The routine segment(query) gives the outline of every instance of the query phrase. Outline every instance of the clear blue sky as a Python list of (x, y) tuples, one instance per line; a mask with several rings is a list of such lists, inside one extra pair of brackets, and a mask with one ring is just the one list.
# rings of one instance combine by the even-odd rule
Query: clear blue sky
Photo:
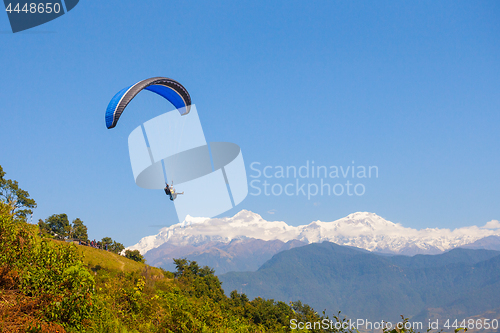
[(248, 174), (254, 174), (249, 167), (255, 160), (263, 165), (303, 165), (308, 160), (324, 166), (375, 165), (380, 169), (378, 179), (363, 180), (367, 192), (362, 196), (318, 196), (309, 200), (301, 196), (248, 196), (244, 202), (223, 216), (229, 216), (244, 208), (271, 220), (283, 220), (294, 226), (316, 220), (331, 221), (357, 211), (369, 211), (413, 228), (438, 227), (455, 228), (500, 219), (500, 1), (341, 2), (333, 1), (81, 1), (71, 12), (49, 23), (12, 35), (6, 13), (0, 15), (0, 162), (9, 177), (17, 180), (38, 202), (34, 220), (56, 213), (67, 213), (71, 219), (79, 217), (88, 225), (90, 238), (111, 237), (129, 246), (144, 236), (157, 233), (159, 226), (177, 223), (174, 208), (162, 191), (143, 190), (135, 185), (128, 157), (127, 138), (131, 130), (146, 120), (173, 109), (159, 97), (146, 91), (133, 101), (116, 129), (106, 130), (103, 114), (110, 99), (123, 87), (152, 76), (167, 76), (180, 81), (188, 90), (198, 110), (207, 141), (231, 141), (241, 146)]

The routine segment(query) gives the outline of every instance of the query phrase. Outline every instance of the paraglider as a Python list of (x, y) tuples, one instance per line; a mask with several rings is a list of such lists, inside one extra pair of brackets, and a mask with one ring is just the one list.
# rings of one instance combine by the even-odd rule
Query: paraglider
[(181, 195), (185, 192), (177, 193), (174, 187), (173, 186), (173, 182), (172, 180), (172, 184), (170, 187), (167, 182), (166, 185), (166, 187), (164, 189), (165, 193), (170, 196), (170, 200), (172, 201), (176, 199), (177, 197), (177, 195)]
[(108, 105), (105, 117), (107, 129), (115, 127), (120, 117), (124, 110), (133, 98), (143, 90), (149, 90), (165, 98), (177, 108), (182, 115), (188, 114), (191, 106), (191, 99), (189, 94), (185, 88), (178, 82), (172, 79), (164, 77), (156, 77), (144, 80), (143, 80), (116, 93)]
[[(106, 125), (108, 129), (114, 128), (125, 109), (132, 99), (143, 90), (149, 90), (165, 98), (177, 108), (181, 114), (181, 116), (188, 114), (191, 107), (191, 99), (189, 94), (185, 88), (178, 82), (172, 79), (164, 77), (156, 77), (143, 80), (116, 93), (108, 105), (105, 116)], [(184, 192), (180, 193), (176, 193), (172, 182), (172, 186), (167, 185), (164, 189), (166, 194), (170, 196), (170, 200), (175, 200), (178, 194), (183, 194)]]
[[(189, 94), (181, 84), (173, 80), (161, 76), (141, 81), (118, 92), (113, 98), (107, 107), (105, 121), (108, 129), (115, 127), (121, 116), (131, 101), (143, 90), (149, 90), (161, 96), (175, 106), (176, 110), (167, 112), (145, 121), (131, 131), (128, 137), (128, 148), (133, 177), (138, 186), (146, 189), (157, 190), (164, 189), (165, 194), (174, 205), (179, 221), (184, 221), (187, 216), (200, 216), (213, 217), (231, 209), (244, 200), (249, 192), (244, 161), (240, 147), (236, 144), (228, 142), (213, 142), (207, 143), (196, 107), (192, 102)], [(173, 179), (180, 191), (178, 192), (169, 184)], [(205, 192), (209, 188), (209, 195)]]

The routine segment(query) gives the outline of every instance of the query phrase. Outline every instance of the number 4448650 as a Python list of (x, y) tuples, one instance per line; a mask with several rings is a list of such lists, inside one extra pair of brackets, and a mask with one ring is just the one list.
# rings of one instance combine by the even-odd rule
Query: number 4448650
[(498, 329), (499, 325), (499, 321), (496, 319), (492, 319), (490, 323), (490, 319), (479, 319), (475, 320), (473, 319), (469, 319), (466, 321), (465, 319), (459, 324), (458, 320), (455, 320), (450, 326), (450, 320), (448, 319), (444, 325), (445, 329), (455, 328), (455, 329), (459, 328), (476, 329)]
[(6, 8), (6, 12), (10, 13), (14, 12), (19, 13), (23, 12), (26, 13), (33, 13), (31, 14), (40, 13), (38, 14), (47, 13), (47, 14), (54, 13), (58, 14), (61, 10), (61, 5), (58, 3), (30, 3), (29, 6), (26, 2), (22, 8), (18, 2), (13, 8), (13, 4), (9, 3)]

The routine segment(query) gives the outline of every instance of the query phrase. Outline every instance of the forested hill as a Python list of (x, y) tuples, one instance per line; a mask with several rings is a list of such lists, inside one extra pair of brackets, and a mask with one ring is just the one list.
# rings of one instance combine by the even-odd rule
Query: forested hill
[(442, 318), (456, 318), (461, 320), (470, 316), (485, 315), (488, 311), (500, 308), (500, 252), (488, 250), (455, 249), (441, 255), (393, 256), (382, 256), (362, 250), (337, 245), (333, 243), (326, 242), (304, 246), (281, 252), (268, 261), (256, 272), (233, 272), (219, 276), (227, 289), (236, 289), (253, 297), (258, 295), (284, 301), (300, 299), (316, 308), (332, 311), (339, 308), (351, 318), (367, 318), (374, 321), (386, 320), (395, 321), (402, 314), (422, 319), (427, 311)]

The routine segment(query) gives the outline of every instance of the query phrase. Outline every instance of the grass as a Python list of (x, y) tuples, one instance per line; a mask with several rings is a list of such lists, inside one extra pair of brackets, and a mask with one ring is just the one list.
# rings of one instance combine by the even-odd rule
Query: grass
[(131, 272), (144, 269), (146, 265), (143, 263), (137, 262), (120, 255), (107, 251), (94, 248), (87, 246), (81, 246), (77, 245), (78, 251), (84, 255), (83, 262), (90, 268), (101, 267), (110, 270), (120, 270), (124, 272)]
[[(136, 271), (143, 271), (146, 267), (150, 268), (152, 275), (163, 276), (163, 273), (161, 269), (155, 267), (151, 267), (146, 264), (134, 261), (123, 256), (107, 251), (87, 246), (75, 245), (79, 253), (83, 254), (83, 262), (91, 269), (102, 268), (111, 271), (121, 271), (125, 273), (130, 273)], [(72, 244), (62, 241), (53, 241), (70, 246)]]

